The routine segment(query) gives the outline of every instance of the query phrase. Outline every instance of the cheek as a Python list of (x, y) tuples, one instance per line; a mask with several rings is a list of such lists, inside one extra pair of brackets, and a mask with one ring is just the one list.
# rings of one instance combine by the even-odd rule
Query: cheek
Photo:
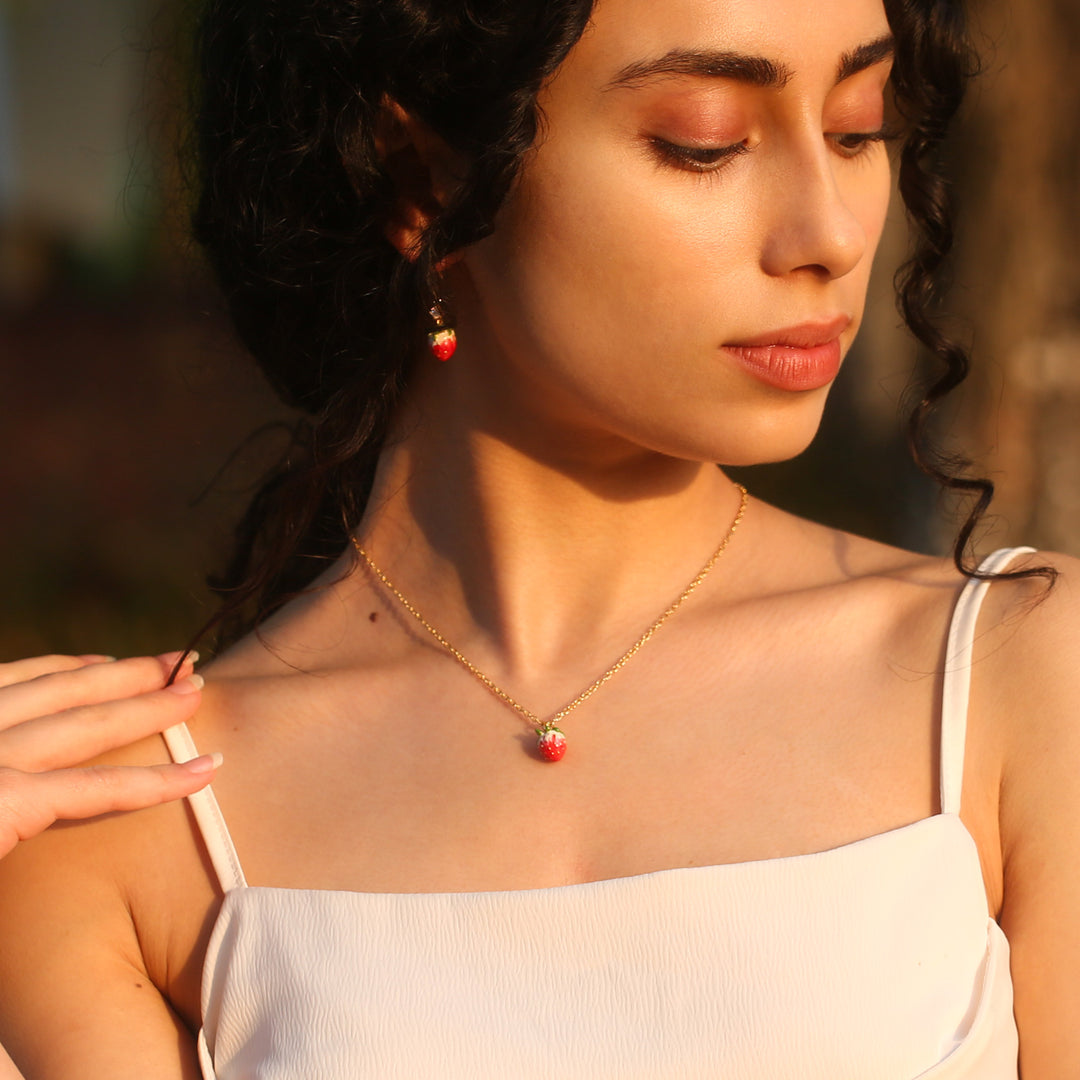
[(630, 151), (552, 156), (526, 175), (509, 203), (491, 240), (493, 259), (483, 275), (496, 287), (507, 290), (504, 301), (526, 309), (518, 312), (529, 324), (573, 328), (578, 343), (613, 341), (630, 321), (638, 340), (652, 345), (681, 333), (680, 325), (711, 320), (717, 333), (716, 318), (725, 287), (747, 258), (746, 226), (750, 212), (735, 192), (720, 194), (708, 179), (659, 169), (644, 149)]
[(892, 193), (892, 174), (887, 154), (882, 146), (877, 152), (866, 177), (859, 177), (848, 198), (849, 207), (862, 226), (868, 241), (868, 257), (863, 261), (869, 264), (883, 235)]

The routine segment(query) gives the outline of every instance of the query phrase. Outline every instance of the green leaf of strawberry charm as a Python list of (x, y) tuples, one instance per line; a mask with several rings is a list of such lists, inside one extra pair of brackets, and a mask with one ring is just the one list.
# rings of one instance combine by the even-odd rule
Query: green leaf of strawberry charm
[(537, 748), (539, 753), (545, 761), (556, 762), (562, 759), (566, 751), (566, 737), (557, 727), (549, 723), (535, 730), (538, 736)]

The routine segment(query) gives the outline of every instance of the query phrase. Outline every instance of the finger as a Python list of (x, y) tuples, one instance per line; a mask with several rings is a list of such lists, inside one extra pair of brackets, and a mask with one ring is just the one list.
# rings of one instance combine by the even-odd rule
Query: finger
[(177, 670), (177, 678), (186, 673), (198, 662), (200, 654), (193, 650), (185, 650), (160, 654), (156, 658), (161, 666), (167, 682), (172, 675), (174, 670)]
[[(165, 658), (139, 657), (103, 664), (84, 664), (73, 669), (47, 673), (0, 688), (0, 731), (34, 718), (42, 717), (81, 705), (101, 703), (146, 693), (161, 688), (165, 681)], [(180, 673), (181, 678), (190, 673), (192, 665), (190, 658)], [(179, 654), (171, 654), (174, 662)]]
[(191, 674), (169, 687), (132, 697), (74, 707), (49, 716), (29, 720), (0, 732), (0, 761), (4, 766), (28, 772), (68, 768), (96, 757), (109, 750), (133, 743), (189, 719), (197, 709), (201, 699), (202, 676)]
[(37, 678), (43, 675), (76, 669), (85, 666), (90, 662), (88, 658), (62, 655), (47, 655), (0, 663), (0, 687)]
[(182, 764), (128, 767), (98, 767), (33, 774), (0, 768), (0, 857), (8, 853), (20, 841), (36, 836), (58, 820), (91, 818), (104, 814), (145, 808), (184, 797), (206, 786), (221, 763), (221, 755), (207, 755)]
[(0, 1045), (0, 1080), (25, 1080), (4, 1048)]

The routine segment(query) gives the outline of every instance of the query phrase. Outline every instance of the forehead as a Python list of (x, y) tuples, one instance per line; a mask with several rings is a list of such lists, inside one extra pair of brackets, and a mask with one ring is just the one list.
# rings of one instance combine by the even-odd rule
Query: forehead
[(596, 0), (589, 27), (564, 64), (559, 76), (575, 83), (580, 91), (604, 89), (614, 77), (636, 64), (646, 63), (677, 51), (711, 51), (739, 53), (771, 60), (798, 76), (834, 75), (841, 57), (864, 44), (887, 36), (889, 27), (882, 0)]

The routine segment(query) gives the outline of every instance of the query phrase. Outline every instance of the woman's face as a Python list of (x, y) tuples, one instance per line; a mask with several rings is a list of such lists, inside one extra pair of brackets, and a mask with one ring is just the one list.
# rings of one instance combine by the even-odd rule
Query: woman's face
[(829, 385), (859, 326), (872, 260), (884, 223), (890, 190), (889, 165), (881, 137), (891, 53), (888, 22), (878, 0), (598, 0), (591, 25), (542, 94), (543, 131), (502, 211), (494, 235), (469, 249), (456, 269), (463, 347), (473, 334), (485, 377), (505, 408), (546, 412), (566, 433), (603, 434), (676, 457), (733, 464), (783, 459), (803, 450), (816, 429)]

